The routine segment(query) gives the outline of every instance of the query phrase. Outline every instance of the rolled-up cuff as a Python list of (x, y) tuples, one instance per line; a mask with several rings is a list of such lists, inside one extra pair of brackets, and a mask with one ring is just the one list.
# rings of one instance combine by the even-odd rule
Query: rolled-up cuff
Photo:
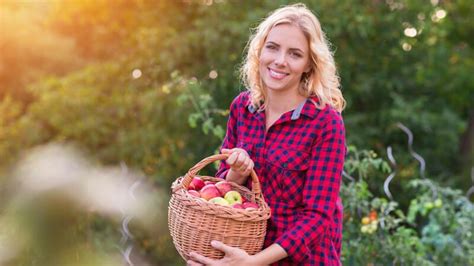
[(275, 243), (279, 244), (287, 253), (293, 262), (302, 262), (306, 261), (308, 256), (307, 255), (308, 251), (306, 246), (304, 245), (303, 241), (296, 236), (292, 236), (291, 234), (287, 234), (283, 236), (282, 236), (275, 241)]

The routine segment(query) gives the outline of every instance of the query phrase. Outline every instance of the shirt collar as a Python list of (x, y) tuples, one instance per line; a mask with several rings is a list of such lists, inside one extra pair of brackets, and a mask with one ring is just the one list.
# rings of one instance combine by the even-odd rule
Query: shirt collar
[[(295, 120), (299, 119), (300, 115), (302, 114), (311, 118), (315, 118), (318, 110), (317, 109), (314, 103), (318, 101), (316, 97), (310, 97), (300, 104), (297, 107), (293, 112), (291, 118), (291, 120)], [(253, 114), (257, 111), (257, 108), (250, 103), (249, 103), (247, 107), (248, 111)]]
[(297, 107), (293, 112), (291, 118), (291, 120), (297, 120), (300, 116), (303, 109), (307, 101), (306, 99), (305, 102), (304, 100), (301, 104), (300, 103)]
[(302, 108), (301, 113), (302, 114), (310, 118), (314, 119), (317, 115), (320, 110), (316, 107), (316, 103), (319, 101), (317, 97), (310, 97), (306, 99), (306, 100), (303, 104)]
[(256, 112), (256, 109), (250, 102), (247, 108), (249, 112), (253, 114), (254, 113)]

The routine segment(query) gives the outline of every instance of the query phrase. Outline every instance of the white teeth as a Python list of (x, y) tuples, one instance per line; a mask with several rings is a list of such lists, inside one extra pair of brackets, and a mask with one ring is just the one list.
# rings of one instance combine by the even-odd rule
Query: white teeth
[(280, 79), (284, 78), (287, 74), (283, 73), (281, 73), (274, 71), (271, 69), (269, 69), (270, 76), (274, 78)]

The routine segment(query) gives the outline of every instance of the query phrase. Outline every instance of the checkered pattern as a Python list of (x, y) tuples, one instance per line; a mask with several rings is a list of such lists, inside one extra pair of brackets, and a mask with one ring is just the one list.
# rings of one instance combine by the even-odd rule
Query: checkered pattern
[[(285, 249), (290, 256), (274, 265), (340, 265), (341, 240), (342, 236), (342, 205), (339, 195), (342, 172), (346, 150), (345, 143), (345, 131), (341, 115), (331, 107), (320, 110), (312, 103), (317, 98), (309, 99), (294, 110), (283, 114), (265, 133), (265, 113), (256, 111), (249, 103), (249, 92), (243, 92), (232, 101), (230, 115), (227, 126), (227, 132), (221, 148), (241, 147), (247, 151), (255, 164), (255, 169), (261, 181), (264, 196), (272, 211), (272, 216), (268, 224), (265, 247), (277, 243)], [(216, 175), (224, 178), (229, 167), (223, 160)]]

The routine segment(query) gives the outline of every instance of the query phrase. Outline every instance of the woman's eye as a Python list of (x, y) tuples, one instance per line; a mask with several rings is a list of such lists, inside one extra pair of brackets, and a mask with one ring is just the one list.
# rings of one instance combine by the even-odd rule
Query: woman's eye
[(296, 58), (299, 58), (303, 56), (299, 53), (293, 52), (292, 53), (291, 51), (290, 55)]
[(275, 50), (277, 48), (273, 45), (267, 45), (266, 48), (271, 50)]

